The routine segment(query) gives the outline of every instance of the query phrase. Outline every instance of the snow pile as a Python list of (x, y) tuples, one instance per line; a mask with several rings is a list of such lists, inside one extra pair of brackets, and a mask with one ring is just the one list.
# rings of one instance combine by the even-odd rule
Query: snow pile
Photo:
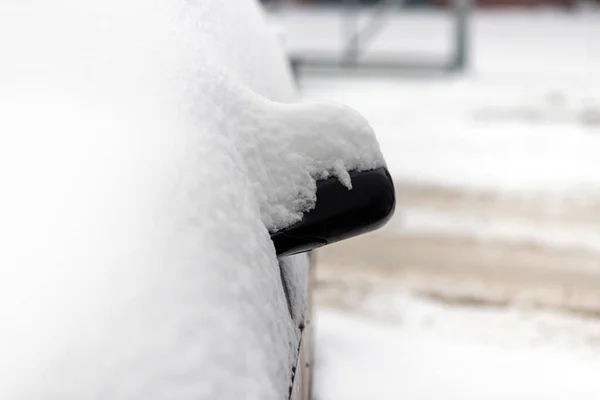
[(298, 318), (305, 304), (306, 257), (302, 255), (285, 265), (305, 270), (285, 277), (294, 284), (294, 319), (290, 318), (281, 283), (280, 270), (268, 232), (292, 223), (314, 204), (315, 179), (335, 174), (349, 186), (347, 171), (384, 165), (370, 126), (354, 112), (337, 105), (291, 105), (296, 95), (278, 42), (266, 26), (256, 5), (249, 1), (96, 0), (11, 1), (0, 2), (0, 173), (1, 189), (0, 318), (0, 398), (17, 400), (70, 399), (285, 399), (298, 346)]

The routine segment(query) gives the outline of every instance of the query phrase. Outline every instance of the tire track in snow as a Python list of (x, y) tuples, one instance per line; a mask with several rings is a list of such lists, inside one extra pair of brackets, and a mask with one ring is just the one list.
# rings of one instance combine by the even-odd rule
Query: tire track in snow
[[(366, 293), (381, 285), (392, 285), (438, 301), (475, 306), (506, 306), (516, 304), (547, 308), (556, 308), (589, 316), (600, 317), (600, 251), (591, 246), (578, 246), (579, 234), (595, 233), (596, 226), (600, 226), (600, 202), (581, 201), (574, 198), (555, 201), (548, 197), (499, 194), (413, 184), (399, 182), (397, 186), (398, 204), (396, 215), (388, 227), (376, 232), (323, 248), (318, 254), (317, 287), (320, 292), (327, 292), (332, 296), (324, 296), (335, 303), (342, 292)], [(469, 231), (448, 229), (413, 229), (402, 221), (404, 212), (415, 208), (432, 210), (439, 215), (456, 215), (476, 221), (478, 225)], [(573, 238), (566, 244), (536, 237), (536, 231), (526, 231), (527, 235), (516, 234), (510, 239), (492, 232), (483, 237), (479, 233), (489, 229), (490, 221), (504, 221), (517, 219), (546, 233), (546, 227), (551, 226), (556, 230), (562, 229)], [(595, 241), (595, 237), (581, 239)]]

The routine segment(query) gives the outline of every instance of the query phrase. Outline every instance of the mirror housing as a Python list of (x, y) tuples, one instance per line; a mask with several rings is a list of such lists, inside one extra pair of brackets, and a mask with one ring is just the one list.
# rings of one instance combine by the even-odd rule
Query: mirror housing
[(335, 177), (317, 181), (316, 202), (315, 208), (306, 213), (301, 220), (289, 227), (271, 234), (271, 238), (275, 246), (277, 257), (286, 256), (305, 252), (342, 240), (375, 230), (385, 224), (392, 217), (395, 207), (395, 192), (392, 179), (388, 171), (385, 167), (364, 171), (350, 171), (352, 189), (348, 189)]

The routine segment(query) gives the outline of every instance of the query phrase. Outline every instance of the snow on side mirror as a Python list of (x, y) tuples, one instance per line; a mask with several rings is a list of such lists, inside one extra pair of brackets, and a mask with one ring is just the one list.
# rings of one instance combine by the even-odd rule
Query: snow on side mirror
[(287, 256), (312, 250), (322, 246), (372, 231), (384, 225), (392, 217), (395, 207), (395, 192), (392, 179), (388, 171), (385, 167), (365, 171), (350, 171), (352, 189), (348, 189), (334, 177), (323, 180), (317, 182), (317, 199), (315, 207), (304, 215), (302, 220), (291, 226), (271, 234), (271, 238), (275, 246), (277, 256)]

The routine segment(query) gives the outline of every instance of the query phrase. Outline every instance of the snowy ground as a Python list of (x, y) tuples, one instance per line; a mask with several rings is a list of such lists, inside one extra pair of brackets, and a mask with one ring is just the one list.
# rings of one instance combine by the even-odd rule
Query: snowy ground
[[(547, 323), (552, 317), (536, 315), (519, 315), (504, 311), (487, 311), (456, 309), (438, 306), (415, 299), (404, 299), (404, 306), (411, 312), (406, 323), (383, 322), (330, 309), (320, 309), (317, 314), (317, 325), (315, 386), (318, 399), (376, 399), (380, 400), (405, 399), (458, 399), (462, 400), (541, 399), (597, 399), (600, 392), (600, 382), (596, 376), (600, 365), (600, 356), (593, 350), (582, 348), (580, 344), (565, 346), (544, 338), (541, 334), (537, 343), (524, 340), (507, 340), (504, 336), (516, 336), (530, 329), (551, 330), (559, 325), (559, 321)], [(564, 317), (563, 323), (573, 323)], [(487, 337), (477, 338), (477, 333)]]
[[(600, 189), (600, 12), (562, 14), (551, 11), (476, 12), (473, 19), (471, 64), (467, 74), (433, 78), (302, 74), (299, 82), (304, 98), (340, 101), (349, 104), (367, 116), (374, 127), (401, 195), (396, 219), (373, 240), (324, 251), (323, 260), (341, 262), (333, 268), (322, 266), (326, 273), (317, 291), (322, 301), (317, 313), (316, 399), (600, 399), (600, 384), (596, 374), (600, 367), (600, 327), (596, 319), (511, 305), (498, 307), (440, 303), (412, 294), (414, 287), (406, 283), (407, 276), (422, 275), (420, 284), (440, 298), (433, 285), (443, 273), (444, 292), (473, 284), (464, 277), (480, 277), (478, 285), (459, 294), (475, 303), (498, 287), (498, 279), (514, 282), (529, 279), (520, 289), (560, 284), (546, 293), (572, 298), (585, 292), (594, 293), (600, 274), (600, 227), (598, 203)], [(450, 23), (443, 13), (419, 12), (394, 16), (382, 36), (373, 41), (372, 54), (382, 51), (413, 52), (442, 55), (448, 54)], [(277, 15), (272, 19), (286, 35), (286, 44), (290, 51), (339, 50), (339, 21), (334, 11), (292, 11)], [(353, 280), (339, 272), (343, 262), (361, 278)], [(375, 242), (388, 246), (385, 252), (369, 251)], [(547, 298), (540, 303), (556, 306), (566, 300)], [(593, 314), (600, 304), (594, 296), (588, 303)], [(352, 247), (362, 260), (344, 258)], [(332, 284), (338, 291), (333, 295), (327, 291)], [(504, 286), (496, 292), (506, 295)], [(477, 270), (490, 272), (479, 276)]]
[(372, 276), (360, 277), (334, 275), (322, 264), (317, 287), (315, 386), (317, 400), (340, 399), (474, 399), (504, 400), (509, 399), (597, 399), (600, 394), (600, 382), (596, 376), (600, 366), (600, 321), (585, 316), (529, 307), (511, 307), (475, 304), (453, 304), (413, 294), (400, 288), (393, 279), (380, 280)]

